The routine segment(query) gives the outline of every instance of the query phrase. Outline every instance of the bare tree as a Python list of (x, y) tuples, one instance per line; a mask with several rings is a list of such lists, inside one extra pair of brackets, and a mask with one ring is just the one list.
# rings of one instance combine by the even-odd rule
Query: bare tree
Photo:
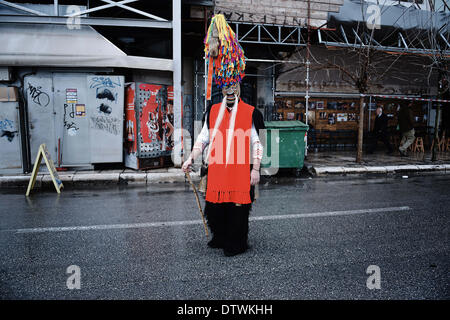
[(339, 74), (340, 79), (358, 91), (360, 97), (359, 104), (360, 110), (359, 115), (358, 126), (357, 145), (356, 162), (361, 164), (363, 156), (364, 117), (365, 111), (365, 97), (371, 88), (376, 87), (385, 78), (389, 75), (389, 71), (393, 70), (397, 62), (401, 55), (394, 57), (375, 49), (373, 45), (373, 40), (374, 28), (369, 32), (365, 25), (358, 26), (360, 38), (367, 37), (367, 42), (361, 41), (358, 46), (337, 49), (335, 54), (331, 53), (326, 56), (324, 61), (319, 61), (319, 59), (315, 59), (315, 64), (310, 68), (313, 70), (336, 70)]
[[(399, 51), (394, 55), (379, 46), (380, 42), (386, 41), (392, 45), (390, 38), (400, 30), (395, 28), (387, 29), (377, 34), (383, 39), (374, 40), (375, 27), (364, 23), (358, 23), (355, 34), (354, 42), (345, 40), (353, 45), (341, 47), (337, 50), (329, 50), (325, 58), (312, 56), (311, 71), (326, 70), (336, 70), (341, 80), (357, 90), (360, 95), (360, 110), (358, 126), (358, 136), (356, 162), (361, 163), (363, 153), (364, 115), (365, 95), (380, 86), (387, 79), (395, 80), (405, 84), (411, 84), (416, 81), (423, 87), (429, 86), (433, 75), (438, 71), (439, 91), (440, 98), (448, 87), (448, 63), (448, 50), (447, 57), (442, 41), (438, 41), (442, 36), (437, 28), (430, 27), (424, 38), (424, 31), (434, 21), (431, 17), (421, 22), (425, 25), (418, 25), (416, 29), (410, 30), (407, 40), (411, 43), (417, 43), (422, 42), (422, 47), (430, 49), (434, 53), (429, 56), (431, 63), (427, 64), (426, 59), (423, 54), (413, 54), (407, 51)], [(283, 73), (305, 68), (304, 64), (300, 65), (283, 71)], [(407, 60), (415, 68), (398, 68)], [(397, 19), (408, 17), (408, 9), (405, 9)], [(428, 71), (428, 85), (424, 85), (424, 75)], [(365, 16), (363, 2), (361, 2), (362, 17)], [(450, 41), (447, 34), (447, 39), (444, 39), (444, 44)], [(423, 38), (428, 39), (427, 43), (423, 43)], [(339, 40), (333, 39), (334, 42), (343, 42)], [(420, 89), (420, 93), (425, 93)], [(384, 10), (388, 10), (387, 6)]]
[[(430, 60), (430, 64), (427, 66), (429, 70), (428, 79), (429, 84), (431, 85), (432, 74), (437, 72), (437, 81), (436, 85), (437, 89), (437, 99), (442, 99), (449, 90), (449, 71), (448, 73), (449, 57), (448, 52), (450, 49), (449, 45), (450, 40), (448, 31), (446, 38), (440, 31), (440, 27), (434, 24), (435, 20), (432, 16), (437, 14), (434, 10), (438, 11), (441, 8), (432, 8), (430, 11), (429, 27), (426, 34), (427, 36), (425, 39), (420, 41), (422, 45), (428, 44), (431, 50), (428, 56)], [(436, 111), (434, 132), (432, 154), (431, 160), (436, 162), (437, 158), (438, 139), (439, 137), (440, 125), (441, 103), (438, 101)], [(445, 0), (442, 5), (446, 5)]]

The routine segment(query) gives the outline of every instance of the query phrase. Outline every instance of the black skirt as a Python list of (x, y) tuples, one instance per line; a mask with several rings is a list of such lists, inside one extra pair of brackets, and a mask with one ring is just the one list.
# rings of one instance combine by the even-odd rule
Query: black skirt
[(249, 227), (248, 223), (251, 204), (236, 205), (235, 203), (214, 203), (206, 201), (205, 208), (205, 213), (209, 227), (213, 237), (209, 244), (211, 247), (218, 248), (223, 248), (226, 255), (232, 255), (244, 252), (248, 247), (248, 235)]

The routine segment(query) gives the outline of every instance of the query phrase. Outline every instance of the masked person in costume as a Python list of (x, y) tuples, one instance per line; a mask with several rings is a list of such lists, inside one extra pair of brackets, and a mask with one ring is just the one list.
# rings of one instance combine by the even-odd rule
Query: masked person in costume
[[(235, 39), (233, 32), (226, 23), (223, 15), (217, 15), (213, 17), (205, 40), (206, 46), (205, 50), (209, 59), (210, 70), (212, 71), (211, 65), (215, 65), (214, 79), (216, 84), (221, 87), (224, 97), (221, 103), (212, 105), (207, 111), (203, 128), (194, 145), (192, 152), (182, 167), (183, 171), (190, 171), (193, 161), (207, 148), (208, 177), (207, 182), (205, 212), (213, 237), (208, 243), (210, 247), (223, 249), (226, 256), (232, 256), (245, 252), (248, 248), (248, 219), (254, 197), (254, 186), (258, 184), (260, 177), (260, 166), (263, 153), (263, 149), (259, 137), (259, 131), (265, 127), (262, 115), (258, 110), (240, 99), (240, 84), (245, 66), (244, 58), (242, 49)], [(207, 96), (210, 97), (210, 88), (207, 88)], [(213, 72), (209, 72), (209, 79)]]

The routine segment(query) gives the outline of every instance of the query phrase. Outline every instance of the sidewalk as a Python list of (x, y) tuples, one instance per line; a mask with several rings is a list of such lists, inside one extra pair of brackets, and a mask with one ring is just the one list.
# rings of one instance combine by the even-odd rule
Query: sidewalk
[[(344, 151), (309, 153), (305, 161), (305, 165), (309, 172), (318, 177), (331, 175), (384, 174), (431, 172), (435, 172), (439, 174), (450, 174), (450, 152), (442, 152), (438, 154), (438, 161), (431, 163), (431, 153), (410, 153), (409, 157), (400, 157), (396, 155), (389, 156), (381, 152), (369, 155), (363, 153), (363, 161), (360, 165), (355, 163), (356, 151)], [(135, 171), (130, 169), (108, 170), (76, 170), (59, 172), (59, 176), (65, 186), (120, 185), (147, 185), (155, 183), (162, 183), (185, 182), (185, 176), (181, 169), (175, 168), (166, 168), (141, 171)], [(0, 174), (0, 187), (27, 187), (30, 178), (30, 174)], [(52, 186), (52, 180), (45, 167), (42, 166), (35, 183), (35, 188)], [(194, 181), (199, 181), (199, 172), (192, 172), (191, 176)]]
[(363, 160), (361, 164), (355, 163), (356, 151), (345, 151), (331, 152), (308, 153), (305, 161), (305, 165), (311, 173), (317, 176), (351, 174), (363, 174), (367, 173), (372, 174), (407, 173), (408, 172), (431, 172), (450, 173), (450, 152), (440, 152), (437, 157), (438, 161), (431, 162), (431, 152), (421, 153), (409, 153), (409, 157), (401, 157), (397, 154), (387, 155), (382, 151), (371, 154), (363, 153)]

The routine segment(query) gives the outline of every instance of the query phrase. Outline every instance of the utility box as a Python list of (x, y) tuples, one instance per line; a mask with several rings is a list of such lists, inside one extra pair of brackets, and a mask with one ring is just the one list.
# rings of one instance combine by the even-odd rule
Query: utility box
[(22, 171), (21, 152), (20, 131), (19, 120), (18, 103), (11, 97), (17, 93), (17, 88), (9, 87), (1, 87), (0, 90), (1, 96), (5, 98), (0, 100), (0, 173), (21, 173)]
[(174, 145), (173, 135), (174, 129), (173, 96), (173, 86), (134, 82), (126, 84), (125, 139), (124, 151), (125, 153), (125, 166), (134, 169), (140, 169), (160, 167), (165, 166), (171, 163), (170, 158)]
[(25, 77), (24, 90), (27, 102), (29, 121), (31, 157), (33, 161), (41, 143), (46, 143), (51, 156), (59, 167), (71, 167), (91, 165), (97, 163), (111, 163), (123, 161), (123, 128), (124, 96), (124, 76), (96, 75), (92, 73), (40, 73)]
[[(299, 169), (303, 168), (304, 163), (306, 140), (306, 134), (308, 129), (307, 125), (300, 121), (266, 121), (265, 123), (267, 135), (266, 138), (266, 151), (262, 161), (263, 167), (284, 168), (295, 168)], [(277, 152), (277, 155), (272, 153)]]

